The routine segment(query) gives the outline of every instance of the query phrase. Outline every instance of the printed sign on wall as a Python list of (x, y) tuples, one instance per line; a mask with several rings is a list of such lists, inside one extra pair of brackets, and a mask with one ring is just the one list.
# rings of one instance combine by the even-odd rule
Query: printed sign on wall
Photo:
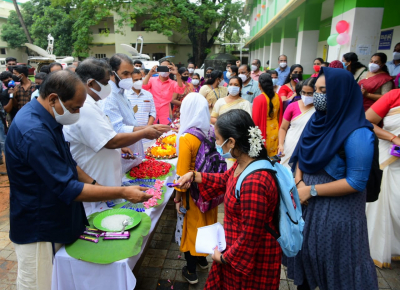
[(390, 50), (391, 46), (391, 44), (393, 36), (393, 29), (389, 30), (381, 31), (379, 43), (379, 50)]

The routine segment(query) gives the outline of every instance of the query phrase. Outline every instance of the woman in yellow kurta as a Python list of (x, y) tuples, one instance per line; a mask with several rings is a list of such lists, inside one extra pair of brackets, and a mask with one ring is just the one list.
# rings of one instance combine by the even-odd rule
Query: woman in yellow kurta
[(279, 141), (278, 136), (279, 128), (282, 121), (282, 102), (279, 96), (274, 92), (272, 80), (271, 76), (266, 73), (259, 76), (259, 86), (262, 94), (256, 97), (253, 102), (253, 113), (252, 115), (255, 125), (259, 127), (265, 140), (265, 145), (269, 156), (271, 157), (278, 154), (278, 145)]
[[(206, 259), (207, 254), (200, 254), (195, 251), (195, 244), (197, 232), (197, 228), (213, 224), (217, 222), (218, 207), (204, 213), (196, 206), (189, 192), (183, 189), (176, 188), (176, 197), (174, 199), (178, 213), (178, 221), (182, 216), (184, 212), (182, 236), (180, 242), (180, 251), (184, 253), (187, 264), (182, 270), (182, 275), (190, 284), (194, 284), (198, 282), (196, 271), (196, 263), (203, 269), (208, 267), (208, 263)], [(198, 93), (190, 93), (184, 99), (181, 106), (181, 115), (180, 122), (181, 126), (177, 138), (178, 159), (177, 168), (177, 179), (189, 171), (194, 171), (196, 156), (201, 143), (198, 138), (188, 133), (183, 133), (188, 129), (195, 127), (201, 130), (207, 135), (210, 128), (210, 114), (208, 108), (208, 103), (206, 99)]]

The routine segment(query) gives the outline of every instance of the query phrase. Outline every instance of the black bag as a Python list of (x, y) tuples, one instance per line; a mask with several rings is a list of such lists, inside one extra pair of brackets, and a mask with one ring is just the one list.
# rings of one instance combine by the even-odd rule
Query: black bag
[[(374, 202), (378, 199), (381, 188), (381, 184), (383, 172), (380, 168), (379, 159), (379, 140), (374, 132), (374, 153), (372, 162), (371, 169), (366, 188), (367, 195), (366, 202)], [(345, 153), (344, 146), (343, 144), (338, 153), (339, 157), (345, 160), (346, 156)]]

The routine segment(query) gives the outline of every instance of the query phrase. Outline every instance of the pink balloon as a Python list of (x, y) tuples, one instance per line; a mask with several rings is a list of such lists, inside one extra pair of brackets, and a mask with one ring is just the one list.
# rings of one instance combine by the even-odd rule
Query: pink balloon
[(339, 34), (342, 33), (346, 32), (349, 28), (349, 23), (347, 21), (343, 20), (339, 21), (336, 25), (336, 29)]
[(347, 43), (348, 41), (349, 43), (350, 38), (349, 34), (346, 33), (342, 33), (337, 36), (336, 40), (338, 44), (343, 45)]

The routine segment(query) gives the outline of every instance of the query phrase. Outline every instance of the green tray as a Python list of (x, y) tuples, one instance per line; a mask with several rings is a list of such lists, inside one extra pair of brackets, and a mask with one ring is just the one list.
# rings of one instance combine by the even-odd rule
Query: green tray
[[(170, 175), (171, 177), (174, 170), (175, 170), (175, 166), (173, 164), (169, 163), (171, 165), (170, 172), (169, 170), (168, 174), (160, 176), (155, 178), (156, 177), (145, 177), (151, 179), (166, 180)], [(134, 180), (138, 178), (132, 177), (131, 177), (129, 173), (131, 172), (129, 171), (128, 171), (125, 176), (129, 179)], [(165, 162), (164, 160), (163, 162)], [(168, 163), (167, 161), (166, 163)]]
[[(141, 221), (139, 225), (130, 230), (130, 238), (127, 240), (106, 240), (104, 241), (102, 237), (99, 238), (99, 242), (97, 244), (87, 241), (79, 239), (73, 243), (65, 246), (67, 252), (70, 256), (79, 260), (100, 264), (109, 264), (119, 260), (131, 257), (139, 254), (142, 246), (144, 236), (148, 235), (151, 225), (151, 219), (146, 213), (138, 213), (141, 217)], [(88, 217), (90, 226), (93, 227), (93, 221), (95, 217), (102, 213), (95, 213)]]
[[(128, 230), (136, 226), (140, 223), (141, 219), (141, 215), (137, 212), (129, 209), (123, 209), (119, 208), (117, 209), (113, 209), (104, 211), (99, 214), (94, 218), (93, 223), (96, 228), (101, 230), (104, 231), (114, 231), (101, 226), (102, 222), (103, 219), (110, 216), (115, 215), (121, 214), (126, 215), (133, 219), (133, 223), (125, 227), (125, 230)], [(122, 224), (121, 226), (121, 231), (122, 229)]]
[[(164, 185), (162, 188), (162, 192), (161, 199), (157, 200), (157, 205), (153, 206), (156, 207), (157, 207), (163, 203), (165, 198), (165, 192), (166, 194), (167, 187)], [(129, 202), (123, 202), (125, 203), (118, 204), (113, 207), (115, 209), (121, 208), (123, 206)], [(130, 210), (132, 211), (133, 211), (135, 210)], [(131, 209), (127, 209), (129, 210)]]

